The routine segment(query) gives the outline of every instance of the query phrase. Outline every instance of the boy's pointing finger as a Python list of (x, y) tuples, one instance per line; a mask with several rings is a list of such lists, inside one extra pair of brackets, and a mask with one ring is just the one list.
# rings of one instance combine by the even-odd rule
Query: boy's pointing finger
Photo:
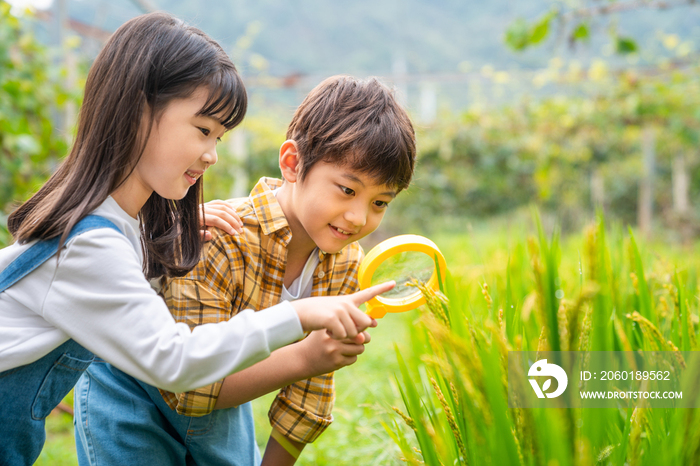
[(378, 295), (388, 291), (392, 289), (395, 285), (395, 281), (391, 281), (376, 285), (375, 285), (364, 290), (359, 291), (350, 296), (355, 305), (358, 306), (367, 301), (368, 301)]

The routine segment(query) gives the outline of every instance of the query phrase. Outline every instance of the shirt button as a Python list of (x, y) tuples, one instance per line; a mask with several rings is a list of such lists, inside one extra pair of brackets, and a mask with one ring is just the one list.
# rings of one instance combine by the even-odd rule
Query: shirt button
[(319, 279), (322, 279), (325, 275), (326, 274), (322, 271), (320, 271), (317, 275)]

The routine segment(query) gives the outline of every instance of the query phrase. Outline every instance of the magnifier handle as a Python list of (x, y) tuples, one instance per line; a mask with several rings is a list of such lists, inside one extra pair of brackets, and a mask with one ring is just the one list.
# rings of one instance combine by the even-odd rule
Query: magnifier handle
[(375, 297), (390, 290), (396, 286), (396, 282), (392, 280), (376, 285), (375, 285), (355, 293), (355, 296), (358, 300), (358, 306), (363, 303), (366, 303), (367, 309), (366, 314), (375, 319), (383, 318), (386, 315), (387, 311), (384, 305), (376, 303)]
[(366, 314), (375, 319), (379, 319), (384, 317), (387, 313), (387, 311), (384, 305), (374, 305), (374, 306), (368, 303), (367, 306), (368, 308)]

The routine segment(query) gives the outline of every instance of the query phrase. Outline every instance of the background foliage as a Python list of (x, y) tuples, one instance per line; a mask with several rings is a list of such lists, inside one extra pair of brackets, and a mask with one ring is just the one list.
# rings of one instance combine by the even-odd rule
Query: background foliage
[[(553, 58), (546, 67), (524, 78), (545, 94), (515, 95), (506, 104), (494, 105), (478, 99), (464, 111), (440, 110), (436, 119), (426, 123), (415, 117), (419, 155), (414, 185), (394, 202), (383, 226), (385, 236), (400, 231), (431, 233), (437, 227), (464, 230), (469, 223), (497, 216), (510, 218), (532, 202), (540, 206), (544, 215), (556, 217), (565, 230), (578, 228), (601, 207), (608, 216), (632, 225), (638, 222), (640, 182), (644, 168), (642, 161), (644, 131), (654, 130), (655, 166), (652, 205), (656, 225), (678, 231), (685, 242), (697, 233), (700, 184), (698, 145), (700, 126), (700, 69), (690, 47), (675, 34), (661, 34), (655, 43), (663, 49), (653, 66), (620, 68), (613, 61)], [(0, 105), (0, 211), (5, 215), (39, 186), (67, 151), (74, 119), (66, 122), (65, 108), (78, 105), (88, 60), (80, 59), (79, 78), (69, 85), (59, 49), (49, 49), (37, 40), (31, 31), (43, 31), (31, 17), (14, 18), (7, 3), (1, 2), (3, 16), (0, 25), (0, 47), (2, 98)], [(220, 150), (220, 163), (206, 179), (206, 198), (223, 198), (245, 195), (260, 176), (278, 175), (277, 154), (294, 107), (272, 100), (255, 85), (251, 89), (251, 111), (241, 128), (226, 136)], [(252, 8), (241, 16), (252, 19), (234, 48), (244, 58), (262, 52), (255, 48), (261, 31), (254, 22), (262, 10)], [(673, 163), (681, 157), (689, 181), (684, 195), (691, 207), (682, 213), (675, 208)], [(524, 77), (493, 68), (482, 70), (484, 80), (496, 86)], [(654, 48), (645, 41), (642, 53)], [(70, 39), (73, 48), (79, 47), (80, 40)], [(483, 18), (495, 13), (485, 9)], [(688, 29), (681, 20), (679, 29)], [(6, 233), (0, 241), (8, 242)]]
[(21, 202), (40, 187), (68, 150), (67, 135), (56, 131), (56, 120), (69, 101), (77, 102), (82, 88), (68, 89), (63, 83), (65, 71), (54, 63), (47, 47), (38, 42), (27, 25), (11, 14), (9, 4), (0, 1), (0, 244), (6, 243), (8, 239), (5, 228), (6, 217), (15, 202)]
[[(697, 199), (700, 192), (698, 176), (698, 139), (700, 135), (700, 84), (697, 67), (659, 77), (646, 77), (630, 72), (599, 79), (594, 96), (560, 96), (537, 100), (527, 99), (516, 105), (495, 109), (471, 109), (455, 120), (422, 131), (420, 164), (412, 201), (419, 209), (407, 209), (401, 214), (425, 218), (433, 212), (446, 212), (481, 218), (504, 213), (535, 202), (546, 211), (555, 213), (566, 228), (570, 225), (581, 226), (580, 216), (591, 218), (597, 206), (591, 192), (591, 178), (597, 174), (604, 185), (602, 208), (611, 215), (630, 224), (636, 223), (637, 195), (642, 164), (642, 130), (648, 124), (658, 129), (656, 207), (661, 214), (670, 217), (672, 208), (672, 188), (671, 165), (675, 156), (684, 155), (691, 177), (690, 199)], [(573, 71), (560, 79), (581, 81), (580, 72)]]

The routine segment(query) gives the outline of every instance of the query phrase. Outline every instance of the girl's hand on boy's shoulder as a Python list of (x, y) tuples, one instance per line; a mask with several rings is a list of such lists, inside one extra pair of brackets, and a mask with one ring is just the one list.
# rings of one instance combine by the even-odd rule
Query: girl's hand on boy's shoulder
[(200, 224), (202, 224), (202, 236), (204, 241), (210, 241), (213, 235), (205, 227), (215, 227), (227, 232), (232, 235), (237, 234), (243, 234), (242, 228), (243, 224), (234, 207), (231, 203), (221, 200), (214, 200), (204, 204), (204, 215), (200, 212)]

